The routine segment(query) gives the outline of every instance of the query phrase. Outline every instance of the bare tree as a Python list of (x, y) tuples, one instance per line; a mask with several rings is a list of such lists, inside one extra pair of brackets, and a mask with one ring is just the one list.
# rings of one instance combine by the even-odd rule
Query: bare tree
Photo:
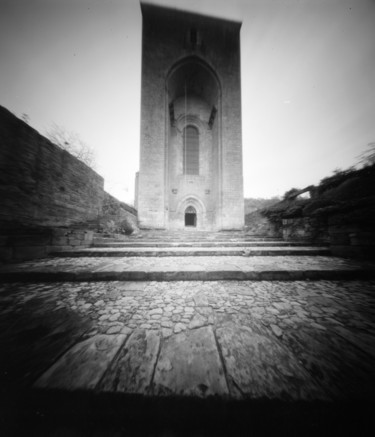
[(25, 123), (29, 124), (30, 120), (30, 118), (28, 114), (24, 113), (22, 113), (21, 118)]
[(47, 130), (45, 134), (48, 139), (56, 145), (63, 149), (67, 151), (90, 167), (95, 169), (96, 165), (96, 158), (94, 150), (81, 139), (77, 133), (68, 131), (63, 127), (55, 123), (54, 122), (48, 130)]
[(368, 149), (358, 156), (359, 160), (358, 164), (363, 164), (363, 166), (367, 166), (375, 164), (375, 142), (372, 142), (368, 144)]

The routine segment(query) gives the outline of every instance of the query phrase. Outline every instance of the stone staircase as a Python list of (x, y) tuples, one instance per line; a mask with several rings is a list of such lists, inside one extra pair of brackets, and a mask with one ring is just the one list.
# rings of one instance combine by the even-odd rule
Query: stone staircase
[(330, 256), (330, 249), (321, 245), (312, 245), (307, 242), (300, 241), (296, 242), (286, 242), (281, 239), (277, 239), (264, 236), (253, 236), (240, 232), (222, 232), (218, 233), (198, 231), (199, 232), (144, 232), (140, 235), (131, 236), (127, 238), (121, 236), (113, 237), (96, 234), (91, 247), (86, 249), (61, 251), (53, 254), (60, 257), (161, 257), (182, 256), (186, 257), (205, 256), (282, 256), (287, 255)]
[[(37, 426), (43, 427), (40, 417), (50, 417), (52, 428), (61, 426), (61, 417), (88, 405), (93, 409), (90, 420), (113, 425), (114, 411), (119, 412), (117, 429), (130, 429), (142, 435), (166, 436), (172, 414), (178, 422), (173, 428), (193, 435), (202, 422), (210, 427), (217, 422), (216, 435), (229, 424), (227, 435), (239, 435), (239, 427), (233, 430), (233, 423), (247, 423), (250, 410), (256, 409), (250, 420), (251, 429), (261, 413), (267, 418), (276, 401), (282, 410), (274, 409), (274, 424), (281, 417), (296, 425), (301, 411), (295, 409), (303, 400), (304, 416), (293, 435), (305, 435), (306, 420), (316, 426), (316, 409), (330, 413), (331, 402), (349, 399), (355, 402), (374, 397), (375, 389), (375, 265), (331, 256), (329, 247), (300, 242), (290, 242), (238, 232), (147, 232), (132, 236), (106, 236), (96, 233), (93, 246), (82, 250), (60, 251), (47, 258), (0, 266), (0, 339), (7, 352), (0, 362), (0, 368), (6, 400), (14, 397), (17, 407), (35, 415)], [(160, 432), (146, 425), (156, 419), (160, 421)], [(325, 418), (319, 425), (319, 433), (327, 427)], [(57, 404), (55, 414), (49, 409)], [(155, 414), (155, 404), (161, 407)], [(272, 433), (278, 432), (278, 424)]]
[(145, 231), (133, 236), (107, 236), (96, 234), (91, 248), (55, 252), (47, 259), (7, 265), (0, 269), (0, 279), (24, 281), (36, 280), (41, 281), (107, 281), (111, 280), (130, 281), (242, 280), (299, 280), (368, 279), (374, 277), (374, 264), (344, 259), (331, 256), (329, 247), (309, 244), (309, 242), (288, 242), (264, 236), (249, 235), (243, 232), (217, 232), (187, 231), (177, 232), (155, 231)]

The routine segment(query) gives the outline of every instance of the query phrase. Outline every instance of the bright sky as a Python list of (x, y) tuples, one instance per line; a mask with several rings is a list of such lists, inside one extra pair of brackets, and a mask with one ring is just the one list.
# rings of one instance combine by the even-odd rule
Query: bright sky
[[(318, 182), (337, 168), (346, 168), (356, 163), (356, 158), (375, 138), (375, 0), (151, 0), (147, 2), (241, 21), (242, 111), (245, 197), (270, 197), (282, 194), (292, 187), (301, 188)], [(17, 115), (28, 114), (31, 125), (43, 134), (54, 122), (76, 133), (97, 152), (97, 172), (106, 179), (105, 189), (122, 201), (134, 202), (134, 176), (139, 167), (141, 46), (141, 16), (139, 0), (0, 0), (0, 103)]]

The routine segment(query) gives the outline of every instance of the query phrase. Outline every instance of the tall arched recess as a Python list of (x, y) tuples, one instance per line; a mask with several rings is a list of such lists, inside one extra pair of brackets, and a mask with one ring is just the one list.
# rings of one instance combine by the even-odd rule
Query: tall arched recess
[(166, 183), (166, 206), (167, 216), (166, 220), (169, 228), (182, 228), (186, 227), (185, 217), (177, 207), (181, 200), (187, 196), (193, 196), (198, 199), (204, 204), (205, 214), (198, 224), (197, 229), (217, 229), (217, 218), (220, 208), (220, 182), (221, 178), (220, 163), (220, 143), (221, 139), (220, 106), (221, 90), (219, 80), (212, 69), (208, 64), (198, 57), (194, 56), (182, 60), (172, 67), (166, 79), (167, 136)]
[(240, 46), (240, 23), (157, 6), (141, 2), (143, 19), (142, 34), (142, 74), (140, 163), (137, 198), (139, 224), (141, 228), (185, 229), (185, 209), (179, 207), (183, 199), (195, 199), (195, 205), (197, 221), (192, 231), (203, 229), (211, 230), (242, 229), (244, 222), (242, 164), (241, 109)]

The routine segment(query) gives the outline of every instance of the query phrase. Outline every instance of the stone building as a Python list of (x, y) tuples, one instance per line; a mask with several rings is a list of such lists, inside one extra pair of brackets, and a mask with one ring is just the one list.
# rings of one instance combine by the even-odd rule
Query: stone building
[(242, 229), (244, 222), (241, 118), (240, 42), (241, 23), (199, 15), (143, 3), (141, 7), (143, 18), (142, 61), (141, 136), (140, 169), (138, 179), (137, 207), (140, 227), (159, 229), (188, 229), (209, 230)]

